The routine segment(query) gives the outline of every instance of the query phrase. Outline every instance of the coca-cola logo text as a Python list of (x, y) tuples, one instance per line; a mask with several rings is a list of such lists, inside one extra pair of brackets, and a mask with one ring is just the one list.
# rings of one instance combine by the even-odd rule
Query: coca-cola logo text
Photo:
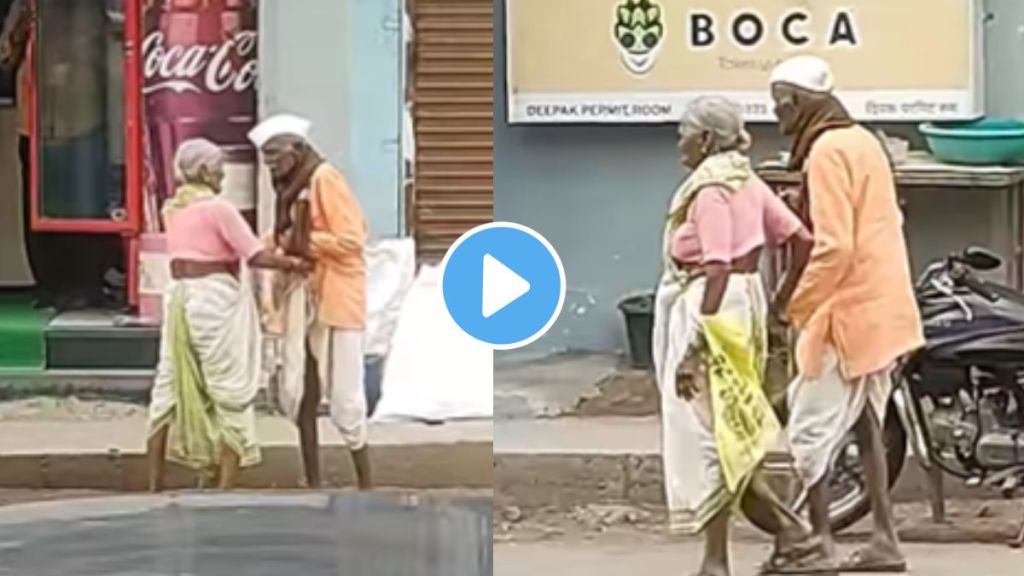
[[(253, 88), (257, 77), (258, 63), (256, 59), (257, 35), (255, 31), (241, 31), (222, 43), (211, 45), (166, 45), (164, 32), (156, 31), (147, 36), (143, 44), (143, 64), (146, 83), (143, 93), (148, 94), (163, 90), (170, 90), (180, 93), (186, 92), (219, 94), (228, 91), (243, 92)], [(237, 64), (234, 55), (240, 58), (242, 64)]]

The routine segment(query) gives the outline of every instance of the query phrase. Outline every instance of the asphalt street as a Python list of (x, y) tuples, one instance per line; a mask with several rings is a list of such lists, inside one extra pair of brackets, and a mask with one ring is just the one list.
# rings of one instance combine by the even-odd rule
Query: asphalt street
[(0, 574), (23, 576), (306, 576), (488, 576), (492, 574), (491, 517), (492, 504), (489, 498), (443, 498), (413, 495), (307, 494), (245, 495), (187, 495), (152, 497), (119, 497), (9, 506), (0, 509)]

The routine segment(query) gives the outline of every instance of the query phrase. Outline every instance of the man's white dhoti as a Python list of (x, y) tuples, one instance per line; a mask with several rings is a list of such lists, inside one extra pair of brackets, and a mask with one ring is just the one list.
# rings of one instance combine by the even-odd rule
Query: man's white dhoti
[(364, 385), (363, 331), (339, 329), (324, 325), (317, 320), (315, 302), (309, 284), (303, 280), (293, 279), (284, 297), (282, 322), (281, 371), (277, 389), (277, 402), (288, 417), (297, 423), (305, 386), (306, 355), (307, 349), (316, 360), (322, 397), (328, 404), (330, 418), (349, 448), (357, 451), (366, 445), (368, 435), (367, 408)]
[(891, 369), (850, 381), (843, 377), (839, 360), (834, 350), (829, 347), (824, 352), (821, 377), (811, 378), (801, 375), (791, 384), (788, 394), (788, 401), (790, 413), (787, 428), (788, 439), (797, 470), (805, 486), (813, 486), (823, 478), (834, 460), (843, 438), (853, 427), (866, 409), (872, 410), (880, 422), (884, 421), (886, 409), (891, 390)]

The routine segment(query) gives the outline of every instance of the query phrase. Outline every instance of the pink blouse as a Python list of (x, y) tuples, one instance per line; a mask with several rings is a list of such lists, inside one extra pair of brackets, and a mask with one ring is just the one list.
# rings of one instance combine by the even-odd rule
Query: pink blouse
[(214, 198), (197, 202), (187, 207), (172, 212), (167, 218), (167, 244), (170, 257), (176, 259), (210, 262), (224, 262), (247, 261), (263, 249), (263, 245), (251, 230), (237, 209), (227, 201), (219, 198)]
[(677, 229), (672, 242), (672, 256), (682, 265), (699, 265), (713, 262), (728, 263), (767, 244), (775, 246), (785, 243), (802, 225), (799, 219), (779, 197), (759, 178), (753, 177), (735, 193), (719, 186), (710, 186), (701, 190), (691, 206), (687, 221)]

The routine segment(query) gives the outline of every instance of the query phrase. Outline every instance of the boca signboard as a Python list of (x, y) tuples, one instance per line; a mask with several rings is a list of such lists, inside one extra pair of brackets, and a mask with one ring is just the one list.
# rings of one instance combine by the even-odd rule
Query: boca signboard
[[(678, 121), (686, 104), (700, 95), (718, 94), (740, 101), (752, 121), (774, 121), (768, 86), (770, 72), (778, 62), (796, 54), (814, 54), (829, 60), (837, 77), (837, 92), (856, 117), (863, 120), (906, 121), (973, 118), (982, 115), (981, 12), (979, 0), (567, 0), (506, 0), (506, 24), (509, 121), (515, 123), (654, 123)], [(907, 33), (911, 27), (917, 31), (911, 40)]]

